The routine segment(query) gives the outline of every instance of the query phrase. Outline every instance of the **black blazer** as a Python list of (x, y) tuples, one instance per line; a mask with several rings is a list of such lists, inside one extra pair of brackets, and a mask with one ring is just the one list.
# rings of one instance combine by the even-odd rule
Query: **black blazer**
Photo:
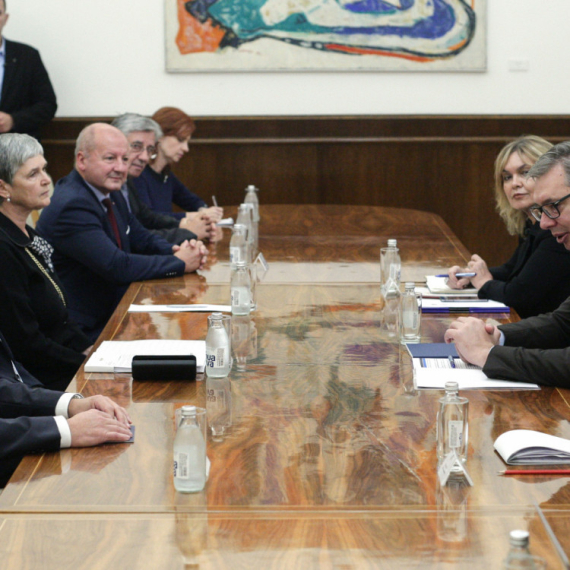
[(4, 79), (0, 96), (0, 111), (10, 114), (14, 121), (13, 132), (29, 134), (37, 138), (41, 127), (53, 118), (57, 109), (56, 96), (49, 78), (38, 51), (30, 46), (20, 43), (6, 40), (5, 67)]
[(496, 346), (490, 352), (483, 370), (488, 377), (535, 383), (566, 388), (570, 388), (570, 297), (555, 312), (518, 321), (520, 322), (498, 326), (505, 336), (505, 346)]
[(64, 390), (85, 358), (82, 353), (91, 343), (76, 325), (70, 322), (63, 287), (56, 274), (52, 273), (41, 256), (32, 252), (29, 246), (35, 234), (33, 228), (27, 227), (29, 238), (4, 215), (0, 213), (0, 281), (0, 329), (5, 336), (17, 360), (21, 362), (27, 370), (47, 387)]
[(478, 292), (479, 298), (490, 299), (501, 302), (513, 308), (523, 318), (553, 311), (559, 307), (564, 300), (570, 296), (570, 253), (563, 245), (558, 243), (550, 231), (541, 229), (538, 223), (532, 224), (529, 220), (525, 229), (525, 237), (519, 241), (519, 245), (510, 260), (502, 266), (490, 268), (493, 279), (484, 284)]
[(192, 232), (186, 229), (179, 227), (179, 220), (168, 215), (156, 211), (151, 208), (145, 203), (141, 201), (136, 188), (131, 178), (129, 178), (127, 184), (129, 203), (133, 214), (144, 227), (156, 235), (161, 237), (170, 243), (178, 245), (186, 240), (197, 239), (197, 236)]
[[(55, 408), (63, 393), (45, 389), (18, 363), (13, 361), (13, 356), (9, 347), (0, 332), (0, 487), (4, 486), (22, 458), (26, 454), (41, 451), (52, 451), (60, 448), (60, 434), (54, 419)], [(14, 371), (15, 366), (24, 383), (18, 380)]]

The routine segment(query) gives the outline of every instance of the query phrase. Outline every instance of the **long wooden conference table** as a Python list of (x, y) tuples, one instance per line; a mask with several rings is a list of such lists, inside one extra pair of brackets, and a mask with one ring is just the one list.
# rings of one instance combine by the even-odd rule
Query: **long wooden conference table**
[[(136, 427), (135, 443), (69, 450), (26, 457), (0, 497), (0, 568), (13, 570), (232, 568), (318, 568), (359, 569), (428, 568), (496, 569), (507, 554), (509, 530), (529, 529), (533, 552), (547, 559), (549, 569), (564, 567), (537, 512), (540, 507), (566, 552), (570, 553), (570, 487), (568, 477), (501, 477), (497, 472), (506, 466), (492, 448), (495, 438), (507, 430), (526, 427), (570, 438), (570, 392), (546, 388), (539, 391), (469, 391), (470, 412), (468, 469), (475, 486), (460, 480), (441, 488), (436, 477), (435, 422), (441, 391), (415, 391), (408, 356), (381, 326), (382, 303), (379, 291), (379, 250), (389, 238), (397, 238), (403, 263), (401, 280), (423, 282), (426, 274), (438, 273), (470, 256), (442, 219), (432, 213), (388, 208), (324, 206), (266, 206), (261, 208), (260, 247), (271, 265), (257, 289), (258, 309), (249, 317), (234, 319), (234, 365), (228, 380), (188, 382), (133, 382), (129, 374), (85, 374), (81, 369), (69, 389), (88, 395), (105, 393), (127, 408)], [(100, 339), (126, 340), (143, 338), (205, 339), (207, 324), (206, 313), (127, 313), (130, 303), (229, 303), (228, 230), (212, 249), (208, 267), (198, 275), (132, 284)], [(209, 429), (208, 448), (211, 470), (204, 492), (180, 495), (173, 488), (172, 465), (175, 410), (185, 403), (207, 408), (216, 436)], [(423, 315), (422, 341), (440, 341), (452, 316)], [(503, 323), (511, 318), (507, 313), (493, 316)]]

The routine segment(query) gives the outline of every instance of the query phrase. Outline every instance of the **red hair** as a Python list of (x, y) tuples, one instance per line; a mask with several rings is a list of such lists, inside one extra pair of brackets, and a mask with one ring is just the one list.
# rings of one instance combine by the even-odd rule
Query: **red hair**
[(154, 113), (152, 117), (160, 126), (165, 136), (174, 136), (181, 140), (191, 136), (195, 129), (195, 124), (191, 117), (179, 109), (172, 107), (163, 107)]

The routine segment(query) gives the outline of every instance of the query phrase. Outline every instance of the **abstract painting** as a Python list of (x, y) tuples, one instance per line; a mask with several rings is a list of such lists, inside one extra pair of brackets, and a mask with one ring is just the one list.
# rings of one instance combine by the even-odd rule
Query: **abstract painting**
[(486, 66), (486, 0), (166, 0), (166, 50), (168, 71), (313, 70), (354, 70), (483, 71)]

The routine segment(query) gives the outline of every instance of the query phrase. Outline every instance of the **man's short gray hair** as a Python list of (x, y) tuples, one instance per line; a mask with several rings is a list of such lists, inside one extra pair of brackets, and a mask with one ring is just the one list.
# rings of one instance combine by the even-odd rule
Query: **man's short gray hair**
[(0, 135), (0, 179), (9, 184), (11, 184), (16, 173), (27, 160), (39, 155), (44, 155), (44, 151), (42, 145), (34, 138), (26, 134), (10, 133)]
[(125, 113), (113, 119), (112, 125), (122, 131), (125, 136), (127, 136), (131, 133), (140, 131), (145, 132), (154, 132), (157, 141), (162, 137), (163, 133), (158, 123), (152, 119), (136, 113)]
[(557, 144), (551, 148), (540, 157), (538, 159), (528, 172), (528, 177), (537, 179), (545, 175), (554, 167), (559, 164), (561, 165), (565, 173), (566, 185), (570, 186), (570, 141), (566, 141)]

